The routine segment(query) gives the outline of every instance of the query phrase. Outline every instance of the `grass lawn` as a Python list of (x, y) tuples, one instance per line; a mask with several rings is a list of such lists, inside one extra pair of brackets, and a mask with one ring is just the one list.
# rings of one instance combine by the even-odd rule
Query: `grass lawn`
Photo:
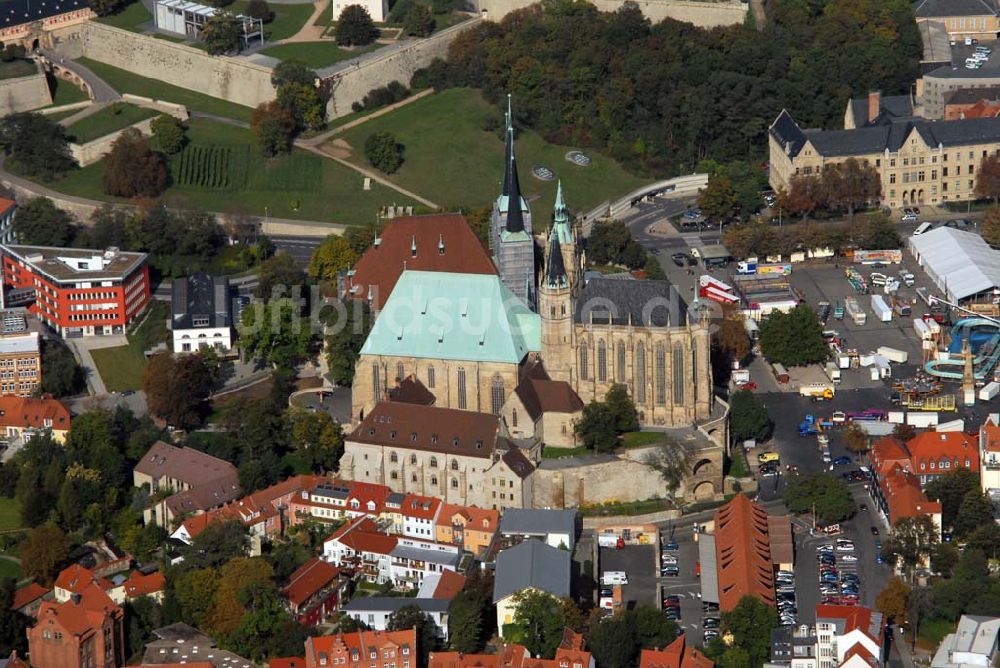
[(158, 343), (168, 341), (170, 334), (165, 322), (169, 315), (169, 303), (153, 300), (147, 308), (146, 315), (140, 316), (140, 324), (128, 333), (128, 345), (124, 346), (91, 350), (91, 354), (108, 391), (116, 392), (141, 389), (142, 378), (146, 365), (144, 351), (154, 346)]
[(16, 562), (5, 559), (0, 559), (0, 579), (9, 577), (19, 581), (23, 576), (23, 572), (21, 566)]
[[(289, 38), (297, 33), (306, 23), (312, 14), (314, 7), (311, 3), (295, 4), (285, 4), (269, 3), (270, 9), (275, 13), (275, 18), (269, 23), (264, 25), (265, 41), (276, 41)], [(250, 0), (239, 0), (226, 8), (235, 14), (244, 13)]]
[(58, 122), (64, 119), (79, 113), (83, 109), (74, 109), (70, 110), (54, 113), (50, 114), (46, 114), (45, 117), (53, 121), (54, 122)]
[[(362, 176), (332, 161), (301, 150), (274, 160), (265, 160), (254, 147), (251, 132), (223, 123), (194, 118), (189, 123), (189, 144), (181, 155), (172, 159), (171, 170), (174, 183), (162, 196), (167, 205), (216, 211), (226, 211), (239, 205), (252, 214), (263, 215), (266, 209), (270, 217), (302, 219), (352, 224), (370, 222), (380, 206), (393, 203), (403, 205), (416, 204), (392, 190), (375, 184), (371, 191), (364, 191)], [(125, 200), (104, 195), (102, 182), (104, 163), (99, 162), (71, 172), (48, 185), (62, 192), (105, 201), (121, 202)]]
[(670, 507), (665, 499), (649, 499), (641, 501), (631, 502), (611, 503), (580, 507), (580, 511), (583, 516), (603, 516), (636, 515), (656, 512), (668, 509)]
[(301, 42), (284, 44), (264, 49), (258, 53), (284, 61), (294, 59), (302, 61), (310, 68), (319, 69), (333, 64), (340, 61), (350, 59), (373, 50), (379, 46), (375, 45), (348, 50), (338, 47), (335, 43), (328, 41), (320, 42)]
[[(424, 98), (344, 132), (339, 136), (353, 147), (352, 160), (364, 165), (363, 145), (368, 136), (379, 131), (392, 132), (405, 147), (405, 161), (401, 169), (390, 177), (393, 181), (426, 197), (446, 208), (461, 206), (488, 207), (497, 195), (504, 163), (504, 143), (496, 133), (482, 130), (486, 116), (501, 117), (500, 112), (485, 101), (478, 90), (458, 88), (446, 90)], [(549, 219), (556, 193), (556, 181), (543, 182), (531, 175), (532, 165), (540, 164), (549, 167), (562, 181), (568, 205), (576, 211), (584, 211), (606, 200), (628, 192), (647, 181), (626, 173), (617, 163), (593, 151), (586, 151), (593, 161), (589, 167), (579, 167), (567, 161), (564, 156), (570, 148), (549, 144), (533, 131), (518, 132), (516, 144), (522, 194), (529, 199), (537, 229), (543, 229)]]
[(67, 132), (80, 144), (94, 140), (116, 131), (157, 115), (158, 111), (120, 102), (116, 102), (74, 123), (67, 128)]
[(120, 93), (129, 93), (185, 105), (187, 109), (249, 122), (253, 111), (251, 108), (171, 85), (158, 80), (144, 77), (85, 58), (81, 58), (76, 61), (87, 67)]
[(95, 19), (99, 22), (115, 27), (134, 32), (144, 32), (144, 24), (150, 24), (154, 21), (152, 16), (140, 0), (136, 0), (117, 13)]
[(664, 441), (665, 437), (663, 433), (657, 432), (649, 432), (637, 431), (623, 434), (621, 438), (623, 447), (628, 448), (642, 447), (652, 445)]
[(4, 530), (17, 529), (22, 527), (22, 523), (19, 503), (16, 499), (0, 497), (0, 530)]
[(53, 78), (53, 89), (52, 94), (53, 102), (53, 106), (60, 106), (90, 100), (89, 96), (78, 87), (69, 82), (57, 78)]
[(743, 478), (751, 476), (745, 454), (742, 449), (734, 450), (732, 457), (728, 458), (728, 469), (727, 474), (736, 478)]
[(33, 61), (18, 59), (8, 62), (0, 62), (0, 79), (7, 79), (28, 76), (38, 73), (38, 69)]

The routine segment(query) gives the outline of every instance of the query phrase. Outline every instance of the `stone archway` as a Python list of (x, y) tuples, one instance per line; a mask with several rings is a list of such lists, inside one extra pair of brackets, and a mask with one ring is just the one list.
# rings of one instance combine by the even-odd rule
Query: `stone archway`
[(714, 472), (714, 464), (712, 460), (708, 458), (703, 458), (696, 462), (692, 470), (692, 476), (711, 476)]
[(692, 493), (695, 501), (713, 500), (715, 496), (715, 487), (713, 483), (709, 481), (702, 481), (695, 486)]

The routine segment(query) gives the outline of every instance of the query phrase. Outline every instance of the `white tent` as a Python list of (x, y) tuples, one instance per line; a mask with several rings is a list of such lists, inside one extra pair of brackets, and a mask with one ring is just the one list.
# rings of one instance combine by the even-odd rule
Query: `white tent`
[(1000, 252), (989, 247), (980, 235), (947, 227), (938, 227), (921, 235), (909, 237), (908, 244), (910, 251), (949, 301), (956, 302), (976, 294), (1000, 288)]

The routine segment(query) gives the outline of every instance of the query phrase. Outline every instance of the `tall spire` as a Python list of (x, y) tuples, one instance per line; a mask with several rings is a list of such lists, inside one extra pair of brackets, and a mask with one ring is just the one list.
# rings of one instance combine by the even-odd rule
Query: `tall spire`
[(566, 271), (558, 235), (557, 233), (550, 234), (550, 243), (546, 263), (544, 279), (547, 287), (552, 288), (560, 288), (567, 287), (569, 283)]
[(522, 208), (522, 199), (520, 191), (514, 147), (514, 139), (511, 95), (508, 93), (508, 101), (505, 155), (505, 168), (501, 200), (506, 202), (507, 215), (505, 229), (509, 232), (521, 232), (525, 230), (525, 226)]

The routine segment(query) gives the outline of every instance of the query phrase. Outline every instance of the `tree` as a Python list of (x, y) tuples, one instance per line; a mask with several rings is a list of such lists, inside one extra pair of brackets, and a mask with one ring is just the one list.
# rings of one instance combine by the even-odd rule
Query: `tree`
[(257, 585), (274, 586), (272, 581), (273, 571), (267, 561), (259, 557), (235, 557), (226, 562), (220, 570), (218, 583), (206, 621), (208, 627), (214, 635), (226, 636), (236, 631), (240, 626), (241, 620), (247, 613), (248, 602), (252, 602), (247, 596)]
[(276, 366), (286, 368), (293, 368), (296, 362), (304, 357), (307, 353), (313, 337), (309, 321), (302, 316), (301, 305), (291, 298), (279, 298), (265, 302), (255, 301), (244, 312), (240, 332), (242, 349), (249, 356)]
[(713, 221), (727, 222), (737, 215), (739, 204), (731, 179), (725, 175), (718, 174), (710, 176), (706, 187), (699, 192), (697, 201), (699, 207), (707, 219)]
[(105, 157), (103, 184), (105, 193), (115, 196), (126, 197), (155, 197), (162, 193), (168, 182), (168, 175), (165, 161), (161, 155), (152, 151), (147, 140), (140, 131), (134, 128), (126, 128), (111, 145), (111, 150)]
[(843, 438), (844, 443), (848, 450), (853, 453), (858, 454), (867, 452), (870, 448), (868, 435), (857, 423), (851, 422), (844, 431)]
[(313, 471), (320, 472), (336, 470), (344, 450), (344, 438), (341, 425), (327, 413), (321, 411), (311, 412), (295, 407), (289, 408), (288, 417), (291, 446), (302, 455), (303, 460)]
[(391, 613), (387, 621), (386, 627), (387, 631), (398, 631), (414, 629), (417, 640), (418, 660), (418, 667), (426, 668), (429, 653), (437, 649), (438, 641), (434, 622), (416, 605), (406, 605)]
[(620, 434), (639, 429), (638, 413), (626, 387), (616, 383), (611, 386), (605, 396), (604, 402), (607, 406), (616, 432)]
[(289, 253), (281, 251), (264, 261), (260, 266), (258, 272), (258, 284), (254, 293), (257, 298), (268, 298), (290, 296), (299, 297), (306, 282), (305, 275), (294, 259)]
[(993, 199), (995, 206), (1000, 205), (1000, 156), (994, 155), (990, 155), (983, 158), (977, 168), (974, 193), (977, 198), (986, 199)]
[(742, 313), (737, 309), (730, 307), (723, 307), (723, 316), (718, 324), (718, 328), (713, 335), (713, 345), (726, 356), (727, 367), (731, 367), (731, 362), (742, 362), (747, 358), (751, 351), (749, 335), (747, 331)]
[(42, 377), (39, 389), (41, 393), (51, 394), (55, 397), (64, 397), (71, 396), (81, 393), (86, 387), (85, 375), (83, 369), (77, 362), (72, 352), (58, 339), (42, 338)]
[(590, 235), (585, 242), (589, 261), (595, 264), (621, 264), (633, 269), (641, 268), (642, 264), (645, 260), (645, 249), (634, 240), (628, 227), (621, 221), (614, 220), (594, 224)]
[(828, 203), (840, 206), (847, 210), (849, 217), (853, 217), (855, 208), (875, 200), (881, 195), (881, 180), (876, 170), (867, 161), (849, 158), (843, 162), (824, 165), (821, 177)]
[(779, 189), (776, 194), (776, 207), (780, 214), (797, 215), (805, 219), (823, 204), (823, 185), (819, 176), (813, 176), (793, 175), (789, 181), (789, 189)]
[[(907, 598), (907, 606), (906, 615), (911, 627), (911, 639), (914, 644), (919, 633), (921, 621), (935, 612), (935, 607), (933, 594), (933, 590), (928, 587), (916, 587), (911, 590)], [(911, 645), (911, 652), (915, 646)]]
[(326, 102), (319, 90), (314, 84), (287, 83), (278, 88), (276, 99), (278, 104), (292, 113), (298, 131), (309, 129), (313, 130), (321, 128), (325, 122)]
[(765, 406), (753, 393), (747, 390), (738, 390), (732, 394), (730, 410), (730, 428), (733, 440), (737, 443), (750, 439), (765, 441), (770, 437), (773, 429), (773, 423)]
[(391, 174), (397, 171), (403, 164), (403, 154), (404, 148), (397, 140), (395, 136), (388, 132), (380, 131), (369, 135), (365, 142), (364, 150), (366, 158), (372, 166), (387, 174)]
[(260, 20), (264, 23), (270, 23), (274, 18), (275, 14), (270, 8), (266, 0), (250, 0), (245, 10), (246, 14), (251, 17)]
[(354, 251), (349, 241), (342, 236), (331, 235), (320, 244), (314, 252), (309, 265), (309, 276), (314, 280), (336, 281), (338, 274), (352, 266), (357, 262), (358, 256)]
[(995, 559), (997, 555), (1000, 544), (1000, 526), (993, 522), (982, 525), (969, 535), (967, 539), (966, 549), (969, 550), (973, 549), (981, 551), (990, 558)]
[(876, 606), (890, 621), (898, 625), (902, 625), (906, 623), (907, 599), (911, 591), (909, 586), (898, 576), (894, 575), (878, 595), (876, 599)]
[(648, 254), (646, 258), (644, 267), (647, 280), (654, 280), (663, 281), (668, 280), (667, 275), (663, 269), (657, 257), (652, 254)]
[(106, 16), (117, 13), (123, 9), (128, 4), (126, 0), (94, 0), (90, 5), (91, 9), (100, 16)]
[(325, 320), (326, 330), (325, 346), (327, 363), (330, 376), (334, 383), (341, 386), (350, 386), (353, 382), (356, 365), (360, 350), (370, 331), (373, 319), (367, 300), (352, 299), (345, 302), (341, 301), (326, 304), (327, 310), (334, 315), (328, 315)]
[(403, 24), (403, 32), (407, 35), (422, 37), (427, 37), (431, 35), (435, 27), (435, 21), (429, 9), (424, 4), (414, 3), (407, 12)]
[(749, 666), (759, 666), (769, 660), (771, 631), (778, 626), (777, 614), (774, 608), (767, 605), (753, 595), (744, 595), (733, 609), (722, 614), (722, 625), (723, 631), (732, 635), (733, 639), (732, 646), (746, 652), (750, 659)]
[(964, 539), (980, 526), (993, 521), (995, 509), (989, 498), (978, 489), (971, 491), (965, 495), (958, 509), (953, 526), (953, 532), (956, 538)]
[(812, 475), (793, 475), (786, 481), (783, 496), (786, 505), (793, 513), (804, 513), (813, 512), (818, 520), (830, 523), (841, 521), (853, 515), (856, 510), (855, 502), (850, 490), (844, 481), (829, 474), (814, 474)]
[(672, 498), (686, 477), (691, 467), (691, 460), (690, 453), (681, 444), (671, 440), (667, 440), (655, 449), (646, 454), (641, 462), (658, 472), (665, 486), (666, 497)]
[(248, 533), (245, 525), (237, 520), (225, 520), (210, 523), (204, 530), (192, 539), (191, 545), (182, 549), (184, 560), (183, 564), (185, 569), (199, 569), (208, 568), (217, 569), (227, 562), (246, 555), (248, 547)]
[(1000, 246), (1000, 206), (993, 206), (986, 213), (982, 228), (982, 237), (989, 245), (995, 248)]
[(261, 102), (255, 109), (251, 118), (251, 129), (264, 156), (270, 157), (290, 151), (296, 127), (294, 114), (276, 101)]
[(205, 21), (199, 33), (199, 37), (209, 55), (219, 55), (240, 52), (242, 45), (242, 22), (234, 15), (227, 11), (220, 11)]
[(18, 547), (18, 552), (25, 575), (36, 580), (45, 586), (50, 586), (59, 570), (69, 555), (70, 545), (63, 530), (53, 524), (44, 524), (31, 530)]
[(369, 13), (362, 5), (347, 5), (342, 11), (338, 19), (335, 31), (336, 40), (339, 46), (362, 46), (373, 43), (379, 34)]
[(959, 510), (967, 494), (980, 491), (980, 480), (979, 475), (964, 467), (954, 467), (943, 475), (934, 477), (927, 484), (924, 491), (928, 499), (941, 502), (942, 508), (942, 527), (954, 527)]
[(770, 361), (789, 366), (801, 366), (821, 362), (827, 358), (828, 352), (822, 333), (822, 328), (814, 311), (807, 304), (800, 304), (787, 313), (774, 312), (761, 324), (760, 343), (763, 354)]
[(13, 649), (19, 652), (21, 656), (26, 655), (27, 645), (27, 617), (23, 615), (13, 607), (18, 582), (12, 577), (5, 577), (0, 582), (0, 645), (5, 653)]
[(511, 641), (523, 644), (534, 657), (552, 658), (561, 640), (565, 626), (562, 601), (544, 592), (534, 589), (526, 589), (514, 595), (514, 601), (516, 608), (513, 624), (505, 627), (503, 636), (507, 638), (509, 628)]
[(628, 611), (602, 621), (591, 629), (588, 639), (588, 647), (592, 653), (596, 664), (607, 668), (627, 668), (636, 665), (636, 659), (639, 652), (639, 647), (636, 635), (636, 630), (628, 617)]
[(169, 352), (158, 352), (151, 357), (143, 375), (143, 388), (147, 397), (147, 404), (150, 412), (162, 418), (172, 425), (184, 429), (200, 425), (205, 412), (205, 403), (212, 389), (213, 377), (203, 354), (184, 355), (176, 358)]
[(914, 517), (906, 517), (898, 520), (883, 544), (883, 554), (889, 559), (900, 561), (907, 573), (911, 573), (919, 565), (929, 557), (933, 548), (939, 541), (938, 529), (929, 515), (919, 515)]
[[(9, 158), (8, 165), (26, 176), (39, 178), (48, 181), (76, 167), (77, 162), (70, 152), (67, 133), (61, 125), (44, 116), (34, 113), (17, 113), (3, 117), (0, 121), (0, 148)], [(22, 239), (21, 243), (31, 243)]]
[(13, 229), (19, 241), (25, 244), (60, 247), (68, 246), (75, 235), (75, 225), (69, 213), (59, 208), (48, 197), (36, 197), (19, 205), (14, 217)]
[(481, 592), (473, 590), (463, 590), (454, 597), (449, 604), (449, 626), (452, 631), (449, 639), (451, 650), (469, 654), (479, 652), (484, 646), (483, 638), (486, 619), (491, 607), (489, 599)]
[(162, 114), (151, 121), (151, 127), (152, 135), (159, 150), (168, 155), (179, 153), (186, 143), (185, 126), (182, 121), (168, 114)]

